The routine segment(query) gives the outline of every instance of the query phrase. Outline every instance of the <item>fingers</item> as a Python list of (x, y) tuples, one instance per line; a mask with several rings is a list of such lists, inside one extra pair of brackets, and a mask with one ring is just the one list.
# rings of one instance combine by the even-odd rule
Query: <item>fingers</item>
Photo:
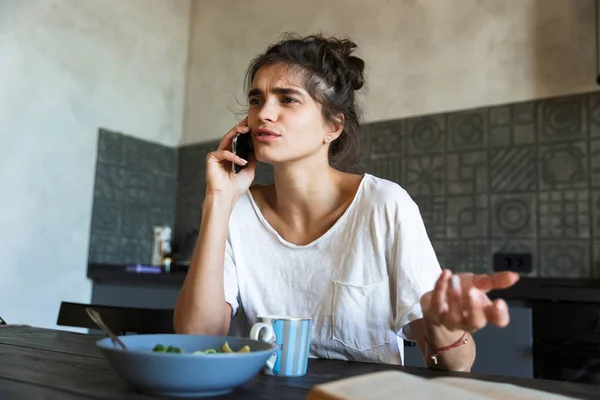
[(249, 162), (236, 155), (230, 151), (226, 150), (221, 151), (217, 151), (209, 153), (207, 157), (207, 161), (209, 162), (212, 160), (219, 162), (226, 161), (230, 161), (238, 165), (243, 166)]
[(447, 297), (446, 293), (449, 286), (449, 280), (452, 274), (449, 270), (443, 270), (435, 285), (431, 298), (430, 306), (431, 308), (431, 315), (436, 317), (436, 320), (433, 322), (440, 323), (441, 316), (448, 312), (448, 308)]
[[(238, 174), (238, 175), (247, 174), (251, 174), (253, 177), (256, 169), (257, 163), (257, 161), (255, 155), (251, 152), (249, 156), (248, 162), (246, 166), (246, 168), (242, 169)], [(240, 160), (244, 160), (242, 159), (240, 158)]]
[(460, 329), (463, 319), (463, 314), (464, 310), (461, 299), (462, 295), (462, 289), (459, 275), (452, 275), (450, 279), (450, 286), (447, 290), (447, 295), (448, 309), (447, 313), (442, 316), (441, 321), (447, 328), (452, 330), (456, 329)]
[(489, 291), (493, 289), (504, 289), (511, 286), (517, 282), (520, 277), (517, 273), (509, 271), (503, 271), (489, 275), (477, 275), (473, 276), (472, 281), (473, 285), (479, 289), (485, 292)]
[(466, 314), (464, 321), (465, 327), (469, 332), (473, 332), (481, 329), (485, 326), (487, 322), (487, 318), (484, 309), (484, 304), (481, 297), (479, 292), (474, 288), (472, 288), (467, 291), (466, 296), (466, 303), (468, 312)]
[(238, 134), (244, 134), (248, 132), (249, 128), (247, 125), (247, 117), (239, 123), (239, 124), (235, 126), (225, 134), (218, 147), (216, 151), (230, 150), (233, 138)]
[(499, 299), (492, 302), (481, 288), (476, 286), (500, 288), (512, 285), (518, 280), (518, 274), (502, 272), (491, 276), (486, 275), (454, 274), (445, 269), (436, 282), (434, 289), (423, 298), (422, 306), (428, 317), (433, 323), (442, 325), (451, 330), (464, 330), (470, 332), (474, 332), (481, 329), (488, 323), (501, 327), (508, 325), (510, 319), (508, 307), (504, 301)]
[(508, 325), (510, 321), (510, 317), (508, 307), (505, 301), (501, 299), (496, 299), (487, 306), (484, 310), (487, 319), (490, 323), (495, 325), (499, 327), (504, 327)]

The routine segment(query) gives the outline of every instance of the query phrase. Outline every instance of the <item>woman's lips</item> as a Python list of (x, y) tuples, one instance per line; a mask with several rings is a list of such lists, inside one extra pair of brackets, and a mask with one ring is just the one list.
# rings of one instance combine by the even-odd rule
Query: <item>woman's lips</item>
[(270, 142), (279, 138), (282, 135), (280, 135), (273, 131), (265, 129), (258, 129), (253, 132), (253, 135), (254, 139), (260, 142)]

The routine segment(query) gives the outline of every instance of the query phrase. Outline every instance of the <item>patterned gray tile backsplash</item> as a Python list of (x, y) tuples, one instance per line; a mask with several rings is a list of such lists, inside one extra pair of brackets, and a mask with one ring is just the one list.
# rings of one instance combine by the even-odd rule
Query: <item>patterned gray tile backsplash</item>
[(178, 182), (177, 192), (174, 237), (175, 243), (182, 243), (188, 234), (199, 229), (202, 202), (204, 198), (205, 189), (206, 157), (208, 153), (214, 150), (218, 146), (218, 142), (210, 142), (180, 147), (179, 151)]
[[(583, 94), (365, 124), (361, 129), (361, 155), (347, 169), (354, 172), (367, 172), (401, 184), (419, 205), (426, 227), (442, 266), (457, 271), (488, 272), (492, 270), (492, 257), (495, 252), (529, 253), (533, 255), (533, 276), (574, 278), (579, 277), (600, 278), (600, 93)], [(205, 188), (205, 158), (219, 143), (215, 141), (170, 149), (103, 130), (100, 136), (90, 258), (121, 262), (128, 259), (149, 257), (151, 226), (162, 222), (174, 225), (174, 241), (179, 244), (199, 227)], [(272, 182), (272, 167), (262, 164), (258, 168), (256, 181), (260, 183)]]
[(536, 146), (515, 146), (504, 148), (493, 148), (489, 149), (488, 154), (490, 165), (489, 171), (490, 189), (491, 193), (506, 193), (531, 192), (537, 190), (537, 177)]
[(90, 240), (89, 262), (113, 264), (134, 263), (150, 263), (153, 237), (153, 227), (159, 225), (174, 226), (177, 189), (177, 149), (159, 145), (134, 138), (119, 133), (101, 129), (98, 138), (98, 150)]
[[(525, 252), (533, 254), (533, 275), (545, 277), (600, 277), (600, 240), (591, 240), (600, 237), (600, 192), (594, 189), (600, 186), (600, 93), (590, 93), (426, 116), (370, 124), (368, 130), (371, 140), (380, 143), (376, 152), (371, 151), (369, 172), (394, 181), (405, 187), (419, 206), (433, 244), (444, 267), (457, 271), (487, 272), (492, 270), (492, 255), (497, 252)], [(406, 148), (407, 152), (402, 154), (383, 145), (380, 138), (398, 136), (391, 148)], [(403, 136), (406, 146), (399, 146)]]
[(446, 132), (445, 119), (443, 115), (433, 115), (424, 117), (411, 118), (407, 120), (408, 127), (407, 136), (407, 154), (411, 155), (420, 154), (441, 153), (445, 152)]

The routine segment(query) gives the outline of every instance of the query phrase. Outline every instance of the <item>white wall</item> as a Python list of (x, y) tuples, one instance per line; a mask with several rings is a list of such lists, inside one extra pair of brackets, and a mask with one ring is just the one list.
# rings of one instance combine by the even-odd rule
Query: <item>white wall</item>
[(189, 21), (189, 1), (151, 0), (0, 0), (0, 255), (0, 315), (10, 323), (22, 323), (54, 328), (60, 301), (89, 302), (91, 285), (86, 277), (88, 246), (97, 145), (97, 129), (101, 126), (168, 145), (175, 145), (180, 141)]
[(230, 110), (239, 108), (234, 98), (243, 99), (242, 79), (249, 61), (284, 31), (294, 31), (305, 34), (321, 31), (327, 34), (349, 35), (359, 44), (360, 52), (368, 64), (368, 92), (365, 101), (365, 121), (381, 120), (595, 90), (595, 61), (594, 0), (327, 0), (312, 0), (275, 2), (271, 0), (221, 0), (195, 2), (193, 8), (190, 60), (183, 143), (193, 143), (221, 137), (239, 119)]

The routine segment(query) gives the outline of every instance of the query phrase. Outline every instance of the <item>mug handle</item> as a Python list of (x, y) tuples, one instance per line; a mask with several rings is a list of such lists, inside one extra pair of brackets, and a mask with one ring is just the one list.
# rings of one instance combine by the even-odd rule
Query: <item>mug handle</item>
[[(271, 343), (275, 342), (275, 335), (272, 325), (260, 322), (253, 325), (250, 332), (250, 338), (254, 340), (259, 340), (264, 342)], [(261, 334), (262, 331), (262, 336)]]
[[(274, 343), (276, 339), (275, 334), (273, 328), (270, 324), (260, 322), (253, 325), (251, 329), (249, 337), (254, 340), (258, 340), (269, 343)], [(264, 365), (271, 371), (272, 371), (275, 365), (278, 353), (274, 352)]]

